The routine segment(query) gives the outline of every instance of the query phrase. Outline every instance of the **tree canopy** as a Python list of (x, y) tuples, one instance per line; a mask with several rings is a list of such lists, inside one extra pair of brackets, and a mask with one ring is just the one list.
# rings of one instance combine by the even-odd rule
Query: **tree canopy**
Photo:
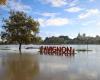
[(34, 20), (34, 19), (31, 18), (33, 17), (27, 16), (24, 12), (20, 12), (16, 11), (18, 12), (10, 11), (10, 15), (9, 18), (4, 20), (4, 25), (2, 26), (4, 30), (5, 31), (1, 32), (1, 37), (4, 41), (17, 43), (21, 45), (23, 43), (28, 44), (26, 43), (31, 43), (34, 41), (32, 40), (36, 40), (37, 34), (39, 31), (39, 22)]
[(0, 5), (5, 5), (7, 1), (8, 0), (0, 0)]

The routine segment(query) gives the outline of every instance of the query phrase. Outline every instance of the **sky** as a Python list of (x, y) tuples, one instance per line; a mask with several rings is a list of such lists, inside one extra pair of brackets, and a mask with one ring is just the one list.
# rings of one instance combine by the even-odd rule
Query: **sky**
[(2, 24), (2, 20), (3, 18), (7, 18), (9, 17), (9, 13), (8, 13), (10, 9), (17, 11), (21, 11), (25, 12), (28, 16), (32, 16), (32, 18), (38, 21), (39, 21), (40, 25), (40, 30), (39, 35), (44, 38), (46, 37), (55, 36), (61, 36), (59, 35), (70, 36), (68, 37), (73, 38), (77, 36), (79, 32), (81, 34), (86, 33), (87, 36), (93, 36), (100, 35), (100, 0), (8, 0), (6, 5), (5, 6), (1, 5), (0, 8), (0, 31), (2, 31), (2, 29), (1, 27), (3, 23)]

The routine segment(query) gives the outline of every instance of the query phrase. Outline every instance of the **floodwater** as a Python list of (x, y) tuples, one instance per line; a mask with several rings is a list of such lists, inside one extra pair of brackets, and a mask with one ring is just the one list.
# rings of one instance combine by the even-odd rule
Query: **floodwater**
[[(22, 49), (22, 53), (24, 54), (20, 55), (18, 53), (18, 45), (0, 45), (0, 80), (100, 80), (100, 45), (88, 45), (88, 49), (93, 51), (81, 51), (77, 52), (77, 50), (75, 55), (67, 56), (44, 55), (40, 55), (38, 51), (38, 49), (25, 49), (26, 47), (33, 46), (36, 48), (39, 48), (40, 45), (23, 45)], [(87, 49), (87, 45), (54, 45), (57, 46), (70, 46), (76, 49)]]

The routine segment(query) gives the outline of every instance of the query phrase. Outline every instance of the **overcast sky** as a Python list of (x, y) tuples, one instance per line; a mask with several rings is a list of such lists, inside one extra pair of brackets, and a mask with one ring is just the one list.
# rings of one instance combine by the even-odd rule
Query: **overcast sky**
[(7, 5), (5, 6), (0, 6), (0, 31), (2, 30), (1, 28), (2, 22), (3, 21), (1, 21), (3, 17), (6, 18), (9, 16), (8, 13), (9, 10), (12, 9), (18, 11), (23, 11), (34, 18), (34, 19), (39, 21), (40, 23), (40, 33), (39, 33), (41, 37), (54, 36), (64, 35), (68, 35), (70, 37), (76, 37), (78, 33), (86, 33), (86, 34), (91, 36), (100, 35), (100, 0), (18, 0), (12, 1), (14, 0), (8, 0)]

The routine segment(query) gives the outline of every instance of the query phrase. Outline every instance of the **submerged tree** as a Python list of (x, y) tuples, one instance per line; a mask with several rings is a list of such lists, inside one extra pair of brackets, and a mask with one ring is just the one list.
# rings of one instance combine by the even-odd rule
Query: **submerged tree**
[(19, 45), (19, 50), (21, 54), (21, 46), (23, 43), (26, 44), (32, 43), (35, 38), (36, 40), (37, 34), (39, 31), (39, 23), (40, 22), (36, 21), (29, 16), (28, 16), (23, 12), (17, 12), (11, 11), (10, 14), (9, 18), (5, 20), (4, 21), (4, 25), (2, 26), (4, 29), (4, 30), (1, 34), (1, 38), (5, 41), (7, 41), (9, 43), (18, 43)]

